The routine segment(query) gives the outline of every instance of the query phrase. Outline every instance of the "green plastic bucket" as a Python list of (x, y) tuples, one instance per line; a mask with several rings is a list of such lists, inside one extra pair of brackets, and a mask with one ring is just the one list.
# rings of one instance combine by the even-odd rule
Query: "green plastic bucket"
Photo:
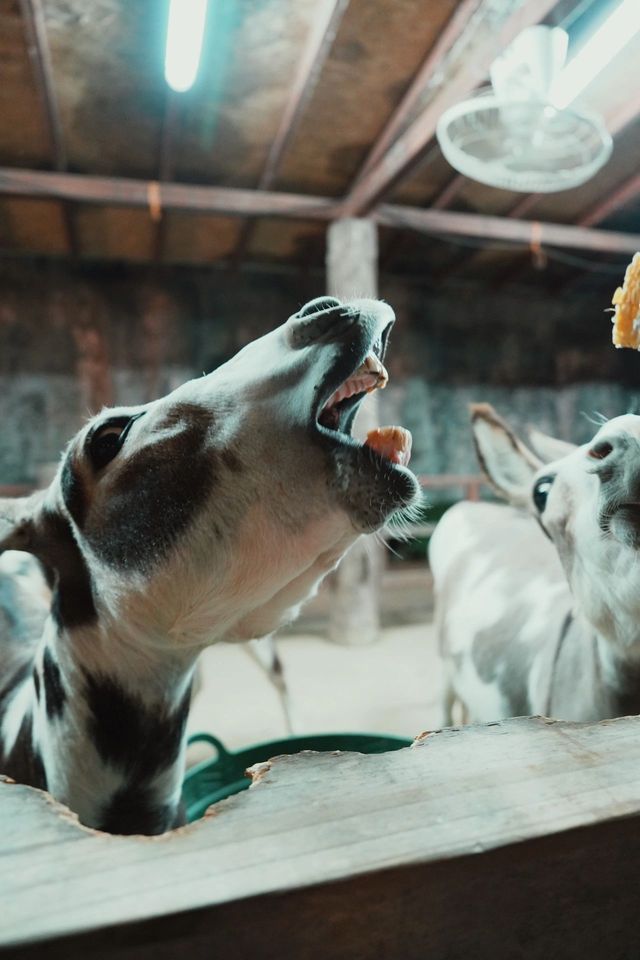
[(389, 735), (363, 734), (321, 734), (310, 736), (299, 736), (256, 744), (236, 752), (228, 751), (217, 738), (208, 734), (195, 734), (189, 740), (189, 744), (200, 742), (208, 743), (217, 752), (215, 757), (195, 765), (187, 771), (183, 785), (182, 797), (188, 822), (200, 819), (209, 806), (248, 788), (251, 782), (245, 775), (245, 770), (254, 764), (285, 754), (294, 754), (307, 750), (322, 752), (345, 751), (374, 754), (397, 750), (410, 745), (413, 740)]

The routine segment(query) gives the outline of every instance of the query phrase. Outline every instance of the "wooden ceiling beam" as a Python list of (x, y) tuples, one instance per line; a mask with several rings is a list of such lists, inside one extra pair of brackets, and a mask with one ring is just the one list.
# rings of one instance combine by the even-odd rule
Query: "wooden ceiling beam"
[(640, 174), (634, 174), (578, 219), (578, 225), (585, 227), (591, 227), (602, 222), (626, 204), (637, 199), (640, 194)]
[(442, 210), (446, 209), (458, 194), (465, 183), (468, 179), (462, 174), (457, 174), (439, 193), (430, 204), (430, 209)]
[(53, 72), (46, 32), (46, 26), (40, 0), (18, 0), (24, 27), (28, 50), (38, 95), (42, 105), (49, 139), (53, 165), (56, 170), (63, 171), (67, 166), (67, 159), (58, 104), (53, 81)]
[[(280, 123), (258, 182), (258, 190), (269, 190), (276, 180), (283, 158), (317, 85), (321, 71), (327, 59), (350, 0), (325, 0), (318, 7), (298, 68)], [(256, 220), (250, 219), (244, 225), (231, 259), (235, 267), (239, 265), (250, 243)]]
[(234, 216), (269, 216), (286, 218), (332, 220), (337, 214), (337, 201), (327, 198), (287, 193), (173, 183), (158, 183), (153, 181), (18, 169), (3, 167), (0, 171), (0, 194), (35, 197), (93, 203), (141, 207), (151, 207), (152, 189), (156, 187), (162, 209), (186, 210)]
[[(543, 223), (500, 217), (382, 204), (373, 215), (380, 224), (393, 228), (410, 229), (434, 235), (461, 236), (529, 245), (533, 239), (543, 245), (626, 253), (640, 249), (640, 235), (552, 223)], [(328, 198), (268, 191), (156, 182), (162, 209), (212, 213), (227, 216), (275, 217), (332, 221), (341, 214), (339, 202)], [(0, 168), (0, 195), (24, 196), (120, 206), (149, 207), (151, 181), (5, 168)]]
[[(59, 172), (67, 169), (67, 157), (59, 108), (53, 77), (53, 70), (46, 30), (46, 25), (41, 0), (19, 0), (20, 10), (25, 32), (27, 47), (38, 95), (42, 105), (49, 140), (53, 167)], [(72, 212), (67, 204), (62, 205), (63, 227), (69, 254), (74, 257), (79, 254), (79, 244)]]
[(316, 88), (320, 75), (336, 36), (341, 22), (349, 4), (349, 0), (325, 0), (319, 6), (291, 88), (288, 100), (258, 184), (258, 189), (267, 190), (271, 188), (279, 171), (282, 160), (307, 106)]
[(414, 108), (441, 66), (445, 58), (467, 26), (480, 4), (481, 0), (463, 0), (459, 4), (418, 70), (413, 80), (370, 151), (362, 167), (354, 180), (354, 185), (360, 182), (367, 173), (378, 163), (407, 123)]
[(408, 174), (419, 160), (435, 134), (437, 122), (444, 111), (474, 91), (485, 79), (498, 51), (505, 48), (524, 29), (541, 21), (556, 6), (557, 0), (527, 0), (509, 16), (499, 32), (485, 39), (474, 51), (467, 64), (438, 91), (424, 109), (386, 151), (375, 164), (368, 167), (363, 175), (355, 184), (343, 202), (342, 212), (344, 216), (362, 215), (367, 213), (386, 193)]
[(468, 237), (488, 240), (530, 245), (532, 240), (543, 245), (615, 253), (630, 253), (640, 249), (640, 235), (568, 225), (462, 213), (383, 204), (376, 209), (375, 217), (380, 224), (390, 227), (410, 229), (429, 234)]

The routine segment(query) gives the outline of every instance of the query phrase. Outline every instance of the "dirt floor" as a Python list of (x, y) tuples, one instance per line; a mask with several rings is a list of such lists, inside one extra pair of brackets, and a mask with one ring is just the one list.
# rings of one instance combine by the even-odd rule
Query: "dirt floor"
[[(382, 613), (383, 627), (379, 641), (365, 646), (342, 646), (325, 640), (329, 596), (325, 590), (306, 609), (300, 619), (276, 641), (288, 688), (293, 731), (297, 734), (340, 731), (390, 733), (411, 737), (440, 724), (441, 670), (432, 623), (432, 593), (429, 573), (421, 566), (387, 570), (382, 588)], [(190, 732), (214, 732), (230, 749), (265, 740), (283, 737), (288, 733), (280, 697), (254, 656), (245, 645), (220, 644), (207, 650), (202, 656), (202, 686), (194, 701), (189, 723)]]

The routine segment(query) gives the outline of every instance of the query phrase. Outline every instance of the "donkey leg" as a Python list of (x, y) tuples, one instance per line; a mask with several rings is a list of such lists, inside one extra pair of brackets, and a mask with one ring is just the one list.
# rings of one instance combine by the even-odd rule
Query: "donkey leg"
[(285, 677), (283, 664), (278, 654), (274, 635), (270, 635), (260, 640), (249, 640), (246, 646), (246, 650), (264, 671), (279, 695), (280, 703), (283, 713), (286, 731), (289, 736), (293, 734), (291, 699)]

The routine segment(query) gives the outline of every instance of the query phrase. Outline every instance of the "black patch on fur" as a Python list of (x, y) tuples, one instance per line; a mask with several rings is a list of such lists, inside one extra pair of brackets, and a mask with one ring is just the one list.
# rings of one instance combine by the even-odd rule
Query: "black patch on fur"
[(46, 775), (40, 752), (33, 746), (32, 729), (32, 715), (29, 711), (24, 717), (16, 740), (11, 750), (3, 760), (1, 772), (9, 776), (17, 782), (41, 789), (47, 789)]
[(640, 667), (634, 663), (630, 662), (619, 667), (622, 689), (618, 691), (614, 703), (614, 707), (615, 711), (612, 715), (616, 717), (621, 716), (636, 716), (640, 714)]
[(93, 548), (103, 560), (121, 569), (147, 570), (164, 557), (179, 536), (194, 519), (215, 485), (219, 455), (205, 447), (206, 439), (212, 425), (212, 414), (199, 405), (183, 403), (173, 408), (157, 426), (158, 431), (185, 424), (183, 429), (161, 442), (152, 443), (132, 454), (115, 476), (103, 514), (98, 520), (87, 525), (85, 533)]
[(128, 785), (118, 789), (110, 799), (99, 825), (99, 829), (110, 833), (126, 835), (138, 834), (151, 835), (161, 834), (179, 825), (179, 811), (177, 807), (167, 804), (159, 803), (152, 790), (144, 786)]
[(128, 783), (116, 791), (106, 807), (99, 827), (107, 832), (126, 834), (158, 834), (180, 824), (180, 811), (178, 807), (163, 802), (151, 785), (154, 776), (177, 761), (184, 735), (190, 700), (190, 687), (174, 711), (167, 711), (165, 704), (149, 708), (134, 696), (126, 691), (113, 678), (86, 674), (86, 695), (90, 712), (89, 733), (102, 760), (125, 774)]
[(503, 696), (506, 707), (506, 716), (521, 716), (530, 714), (529, 689), (529, 679), (532, 662), (537, 651), (535, 646), (519, 640), (526, 623), (526, 611), (520, 611), (518, 620), (509, 624), (498, 621), (487, 627), (476, 631), (472, 649), (472, 657), (475, 668), (481, 680), (487, 684), (495, 683)]
[(235, 452), (230, 449), (225, 449), (220, 454), (220, 458), (223, 464), (232, 472), (237, 473), (243, 471), (243, 463)]
[(53, 719), (62, 715), (67, 697), (58, 665), (54, 659), (49, 648), (45, 648), (43, 656), (43, 677), (45, 693), (45, 698), (47, 715), (49, 719)]
[(126, 691), (114, 678), (103, 675), (86, 674), (86, 697), (90, 713), (89, 724), (89, 734), (102, 760), (125, 773), (131, 783), (143, 784), (152, 778), (161, 770), (175, 763), (179, 753), (185, 728), (190, 699), (189, 689), (174, 711), (169, 712), (164, 704), (148, 707), (134, 695)]
[(63, 500), (72, 518), (78, 527), (82, 528), (85, 520), (87, 507), (85, 492), (82, 482), (74, 466), (71, 455), (68, 455), (63, 466), (61, 477), (61, 489)]
[(36, 700), (39, 701), (40, 699), (40, 680), (38, 672), (36, 667), (34, 665), (32, 676), (33, 674), (33, 681), (35, 690)]
[[(9, 700), (13, 691), (27, 679), (32, 669), (32, 661), (28, 660), (17, 667), (9, 678), (4, 683), (0, 689), (0, 726), (1, 726)], [(0, 742), (0, 748), (3, 746)]]
[(40, 555), (42, 562), (56, 572), (56, 578), (51, 607), (51, 613), (58, 626), (69, 629), (95, 622), (97, 617), (93, 596), (91, 580), (84, 558), (73, 535), (68, 519), (61, 514), (47, 513), (44, 519), (45, 529), (43, 539), (45, 546)]

